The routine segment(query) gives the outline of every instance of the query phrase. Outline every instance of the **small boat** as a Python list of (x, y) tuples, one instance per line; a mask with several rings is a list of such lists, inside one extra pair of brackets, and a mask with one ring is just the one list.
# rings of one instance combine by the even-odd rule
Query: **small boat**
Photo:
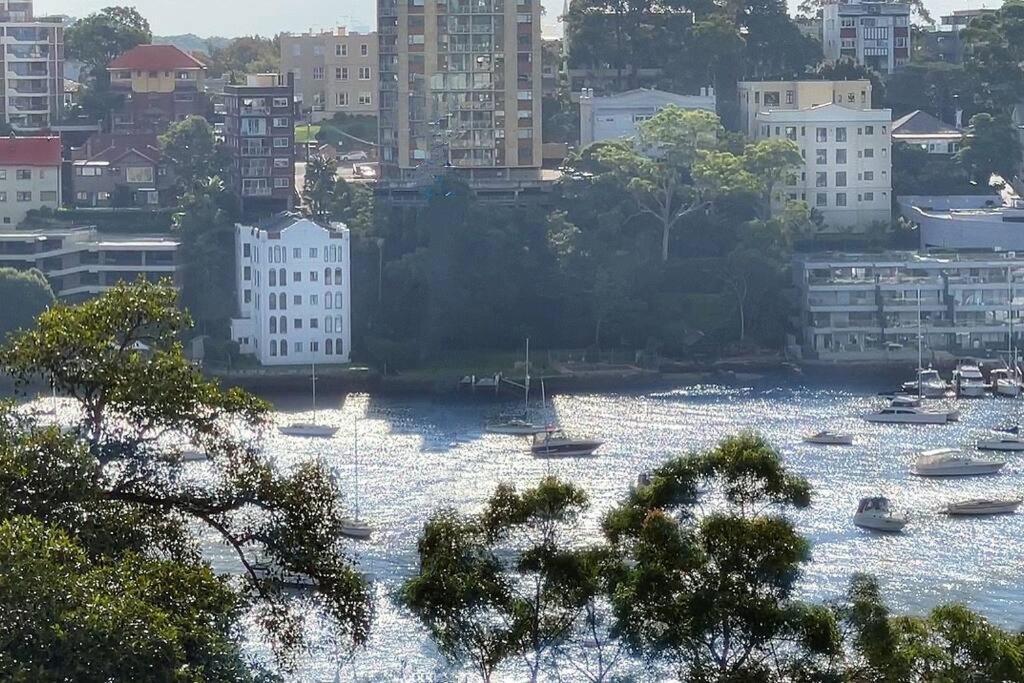
[(985, 383), (984, 377), (978, 365), (972, 362), (966, 361), (961, 361), (954, 373), (954, 382), (958, 395), (962, 397), (973, 398), (982, 397), (986, 395), (989, 385)]
[(360, 462), (358, 443), (358, 430), (359, 422), (358, 417), (354, 423), (354, 429), (353, 433), (354, 445), (354, 517), (343, 519), (340, 531), (343, 536), (359, 540), (369, 539), (373, 531), (368, 524), (360, 519), (359, 474), (360, 470), (359, 466)]
[(990, 371), (990, 382), (993, 393), (999, 396), (1008, 397), (1018, 397), (1021, 392), (1021, 382), (1019, 377), (1008, 368), (997, 368)]
[(347, 537), (361, 540), (370, 538), (373, 529), (366, 523), (358, 519), (350, 519), (346, 518), (342, 522), (340, 533)]
[(591, 455), (603, 445), (601, 441), (586, 439), (572, 439), (561, 430), (551, 430), (541, 434), (535, 435), (531, 449), (533, 455), (544, 457), (582, 457)]
[(1003, 424), (992, 429), (997, 432), (1012, 434), (1016, 435), (1021, 433), (1020, 425), (1017, 423), (1013, 423), (1011, 424)]
[(902, 386), (903, 391), (909, 394), (914, 394), (926, 398), (944, 398), (949, 390), (949, 384), (943, 380), (937, 370), (929, 368), (928, 369), (918, 369), (918, 379), (913, 381), (906, 382)]
[(803, 439), (805, 443), (820, 445), (848, 446), (853, 445), (854, 439), (852, 435), (833, 432), (826, 430), (808, 436)]
[(532, 436), (546, 431), (546, 426), (536, 425), (525, 420), (513, 419), (504, 422), (489, 424), (485, 427), (485, 432), (494, 434), (518, 436)]
[(952, 421), (949, 411), (934, 411), (916, 407), (904, 407), (893, 405), (875, 412), (864, 415), (863, 419), (869, 422), (884, 424), (945, 424)]
[(973, 515), (990, 515), (1013, 514), (1024, 501), (1020, 499), (969, 499), (948, 504), (940, 511), (950, 515), (964, 516)]
[(317, 584), (316, 580), (305, 574), (288, 570), (281, 567), (275, 562), (262, 559), (249, 563), (253, 574), (257, 580), (266, 581), (279, 585), (294, 588), (314, 588)]
[(310, 438), (330, 438), (334, 436), (339, 428), (317, 424), (316, 419), (316, 382), (315, 365), (312, 366), (312, 402), (313, 422), (309, 423), (298, 422), (277, 428), (280, 433), (288, 436)]
[(897, 514), (892, 511), (889, 500), (885, 497), (877, 496), (861, 499), (853, 519), (854, 524), (859, 527), (877, 531), (892, 532), (900, 532), (908, 522), (906, 515)]
[(994, 439), (978, 441), (977, 445), (977, 449), (987, 451), (1000, 451), (1005, 452), (1024, 451), (1024, 438), (1016, 436), (1007, 436)]
[(917, 456), (910, 470), (912, 474), (925, 477), (932, 476), (971, 476), (996, 474), (1006, 465), (1005, 461), (977, 459), (968, 457), (958, 450), (954, 449), (936, 449), (923, 452)]
[(197, 450), (184, 450), (180, 456), (181, 462), (204, 462), (209, 460), (207, 453)]

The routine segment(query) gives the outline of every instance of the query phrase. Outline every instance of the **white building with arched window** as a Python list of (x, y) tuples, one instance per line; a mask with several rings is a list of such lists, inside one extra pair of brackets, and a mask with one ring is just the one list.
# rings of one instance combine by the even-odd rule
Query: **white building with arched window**
[(344, 364), (350, 362), (351, 326), (350, 232), (343, 223), (325, 225), (294, 214), (281, 214), (255, 226), (236, 225), (236, 275), (239, 316), (232, 320), (231, 333), (243, 353), (254, 355), (264, 365)]

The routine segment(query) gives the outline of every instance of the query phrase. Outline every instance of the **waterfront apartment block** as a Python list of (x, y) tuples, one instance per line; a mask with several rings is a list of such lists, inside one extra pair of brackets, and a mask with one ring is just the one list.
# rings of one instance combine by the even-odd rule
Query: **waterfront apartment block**
[(58, 297), (74, 302), (100, 294), (121, 281), (132, 282), (141, 277), (153, 282), (168, 278), (179, 284), (179, 266), (177, 260), (179, 242), (166, 236), (126, 235), (102, 234), (90, 226), (60, 230), (0, 230), (0, 266), (26, 270), (34, 268), (44, 273)]
[(822, 254), (799, 256), (794, 263), (794, 280), (800, 293), (802, 353), (806, 359), (838, 362), (855, 361), (916, 360), (919, 310), (925, 361), (939, 354), (979, 356), (1009, 349), (1011, 322), (1019, 346), (1024, 318), (1024, 258), (1012, 253), (938, 256), (906, 252), (879, 254)]
[(539, 0), (453, 0), (443, 3), (414, 0), (378, 0), (380, 44), (380, 138), (382, 169), (384, 180), (417, 177), (417, 169), (448, 166), (464, 170), (471, 183), (474, 177), (514, 179), (517, 175), (538, 175), (542, 162), (541, 107), (542, 79), (541, 4)]
[(111, 127), (115, 133), (164, 133), (171, 123), (182, 120), (192, 115), (207, 116), (212, 112), (204, 84), (206, 68), (202, 62), (172, 45), (139, 45), (113, 60), (108, 66), (112, 91), (123, 96), (123, 104), (112, 114)]
[(61, 192), (61, 141), (59, 137), (10, 137), (0, 139), (0, 229), (10, 229), (23, 221), (30, 210), (36, 210), (46, 207), (54, 209), (60, 206)]
[(831, 81), (827, 80), (803, 80), (799, 81), (742, 81), (737, 84), (741, 123), (748, 138), (756, 138), (758, 133), (757, 115), (762, 112), (778, 110), (793, 111), (831, 103), (854, 109), (870, 109), (872, 100), (872, 85), (870, 80)]
[(32, 0), (0, 0), (0, 40), (3, 44), (0, 60), (0, 112), (3, 120), (18, 131), (37, 131), (49, 128), (57, 123), (61, 117), (64, 95), (64, 67), (63, 24), (59, 18), (34, 18)]
[(909, 62), (911, 49), (910, 18), (911, 9), (909, 3), (886, 0), (825, 0), (823, 7), (823, 48), (825, 58), (833, 62), (849, 59), (883, 74), (890, 73)]
[(238, 317), (232, 320), (231, 333), (242, 353), (254, 355), (262, 365), (299, 365), (348, 363), (350, 359), (351, 325), (350, 234), (342, 223), (322, 224), (286, 212), (255, 226), (236, 225), (236, 270)]
[(804, 161), (801, 168), (787, 177), (772, 208), (777, 210), (790, 201), (803, 201), (823, 215), (827, 231), (863, 231), (878, 223), (888, 226), (892, 217), (891, 110), (852, 109), (834, 104), (825, 104), (795, 111), (775, 110), (758, 114), (758, 137), (762, 139), (783, 137), (797, 143)]
[(294, 80), (296, 102), (300, 113), (311, 115), (313, 122), (318, 122), (339, 113), (374, 116), (378, 114), (379, 64), (377, 32), (363, 33), (349, 31), (343, 26), (331, 31), (280, 35), (282, 73)]
[(229, 176), (232, 189), (241, 197), (244, 209), (249, 213), (274, 213), (291, 208), (294, 202), (295, 184), (294, 175), (295, 145), (294, 88), (277, 74), (248, 75), (246, 85), (226, 85), (224, 89), (225, 117), (225, 145), (232, 157)]

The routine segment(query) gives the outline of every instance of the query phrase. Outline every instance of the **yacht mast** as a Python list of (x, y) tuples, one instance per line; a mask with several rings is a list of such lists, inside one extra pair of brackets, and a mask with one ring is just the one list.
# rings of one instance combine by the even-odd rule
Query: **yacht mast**
[(922, 302), (921, 297), (922, 293), (919, 287), (917, 293), (918, 315), (918, 378), (917, 382), (918, 388), (918, 398), (922, 397), (923, 390), (922, 383), (923, 359), (923, 343), (922, 320)]
[(317, 423), (316, 393), (316, 385), (315, 362), (312, 365), (312, 411), (313, 415), (312, 420), (313, 424)]
[(525, 372), (526, 370), (525, 381), (525, 401), (524, 416), (528, 420), (529, 412), (530, 373), (530, 339), (526, 338), (526, 365)]
[(354, 495), (354, 500), (355, 520), (359, 521), (360, 517), (359, 496), (359, 463), (358, 440), (358, 429), (359, 419), (356, 415), (354, 422), (354, 482), (355, 486)]

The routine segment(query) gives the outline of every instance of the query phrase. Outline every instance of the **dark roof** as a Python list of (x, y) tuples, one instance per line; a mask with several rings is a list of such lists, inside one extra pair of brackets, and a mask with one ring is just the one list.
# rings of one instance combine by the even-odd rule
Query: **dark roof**
[(127, 51), (115, 59), (108, 65), (108, 69), (127, 69), (145, 71), (174, 70), (181, 69), (204, 69), (205, 65), (197, 59), (172, 45), (140, 45)]
[(892, 122), (892, 131), (893, 135), (918, 135), (963, 134), (959, 130), (928, 113), (920, 110), (916, 110)]
[(150, 160), (155, 164), (160, 162), (162, 155), (156, 134), (109, 134), (100, 133), (90, 136), (85, 145), (72, 150), (72, 158), (76, 161), (104, 161), (114, 163), (133, 151)]
[(60, 137), (9, 137), (0, 139), (0, 166), (60, 166), (62, 154)]

